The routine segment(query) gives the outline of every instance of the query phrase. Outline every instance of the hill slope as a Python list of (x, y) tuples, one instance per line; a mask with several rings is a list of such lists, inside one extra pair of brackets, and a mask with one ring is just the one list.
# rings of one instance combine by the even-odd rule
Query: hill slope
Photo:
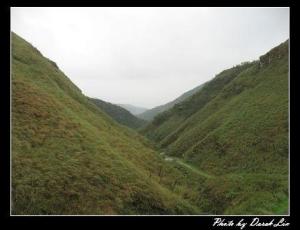
[[(202, 159), (166, 157), (164, 153), (154, 150), (153, 145), (134, 131), (118, 124), (87, 98), (80, 91), (58, 68), (56, 64), (41, 55), (41, 53), (17, 35), (12, 34), (12, 214), (136, 214), (269, 214), (286, 212), (287, 202), (287, 177), (285, 173), (285, 156), (276, 159), (284, 164), (280, 169), (277, 164), (272, 165), (271, 172), (266, 173), (262, 170), (256, 170), (240, 165), (239, 170), (229, 167), (230, 170), (223, 170), (224, 174), (220, 175), (210, 167), (199, 168)], [(274, 148), (285, 147), (284, 139), (285, 135), (279, 125), (271, 126), (267, 125), (269, 131), (274, 128), (282, 136), (284, 141), (275, 143)], [(268, 73), (271, 64), (267, 64), (270, 59), (267, 55), (262, 61), (261, 71)], [(259, 148), (269, 148), (266, 144), (278, 134), (270, 132), (267, 141), (258, 142)], [(281, 113), (278, 113), (278, 105), (272, 101), (272, 105), (277, 112), (276, 119), (281, 125)], [(222, 158), (226, 161), (226, 156), (211, 154), (217, 165)], [(264, 159), (267, 166), (274, 158), (268, 152)], [(191, 113), (202, 104), (184, 111), (186, 118)], [(271, 84), (269, 95), (273, 96), (272, 91), (279, 89), (277, 84)], [(280, 86), (285, 89), (285, 78), (276, 75), (275, 79), (282, 79)], [(180, 156), (171, 149), (163, 139), (167, 152)], [(206, 146), (208, 151), (213, 151), (215, 141)], [(243, 157), (236, 154), (234, 163), (243, 161)], [(286, 76), (284, 65), (279, 60), (283, 75)], [(259, 101), (265, 105), (269, 97)], [(208, 166), (212, 165), (213, 161), (207, 158)], [(285, 102), (281, 111), (285, 113)], [(284, 99), (284, 93), (278, 95)], [(204, 151), (204, 158), (209, 155)], [(283, 154), (284, 150), (277, 152)], [(193, 160), (188, 163), (186, 159)], [(243, 113), (244, 118), (248, 113)]]
[(174, 100), (170, 102), (160, 106), (155, 107), (146, 111), (142, 113), (137, 115), (137, 117), (148, 121), (152, 121), (156, 115), (167, 110), (171, 108), (176, 104), (181, 102), (188, 98), (195, 93), (201, 89), (204, 85), (205, 84), (202, 84), (183, 94)]
[(123, 108), (117, 105), (111, 104), (113, 103), (106, 102), (102, 100), (94, 98), (90, 98), (90, 100), (98, 106), (99, 106), (100, 109), (105, 112), (110, 116), (116, 121), (121, 124), (127, 126), (131, 128), (136, 129), (146, 124), (146, 121), (143, 120), (136, 117), (130, 113), (130, 112)]
[(199, 208), (182, 198), (183, 191), (191, 191), (186, 182), (182, 180), (181, 191), (174, 191), (173, 181), (183, 177), (182, 172), (164, 161), (151, 147), (145, 139), (133, 131), (117, 124), (88, 99), (81, 92), (57, 67), (55, 63), (42, 56), (40, 52), (18, 36), (12, 33), (12, 214), (187, 214), (200, 213)]
[(125, 109), (134, 115), (137, 115), (142, 113), (146, 111), (147, 109), (145, 108), (132, 105), (128, 104), (119, 104), (117, 105)]
[[(228, 160), (227, 170), (234, 170), (235, 166), (230, 166), (229, 161), (233, 160), (232, 156), (239, 153), (243, 154), (244, 163), (254, 157), (256, 162), (248, 162), (249, 170), (267, 170), (259, 166), (257, 157), (262, 155), (278, 164), (278, 169), (281, 163), (286, 162), (287, 157), (288, 119), (288, 42), (285, 42), (261, 57), (259, 61), (243, 64), (224, 71), (216, 76), (213, 80), (209, 82), (197, 93), (187, 100), (176, 105), (171, 109), (156, 117), (153, 122), (146, 127), (144, 131), (147, 136), (160, 143), (161, 147), (167, 147), (171, 154), (189, 159), (208, 166), (204, 161), (204, 156), (216, 157), (216, 169), (224, 167), (224, 160)], [(218, 148), (218, 153), (210, 151)]]
[[(288, 40), (268, 52), (257, 61), (242, 64), (222, 72), (209, 82), (198, 92), (185, 101), (176, 105), (171, 109), (160, 114), (146, 127), (142, 131), (146, 136), (157, 143), (168, 155), (178, 157), (197, 168), (219, 178), (223, 177), (222, 182), (217, 179), (214, 186), (216, 199), (232, 202), (232, 197), (220, 196), (220, 188), (216, 184), (238, 184), (238, 178), (244, 178), (239, 183), (249, 183), (249, 190), (255, 194), (254, 189), (261, 182), (261, 192), (256, 194), (256, 198), (252, 198), (244, 203), (240, 200), (240, 204), (230, 210), (224, 207), (223, 212), (232, 213), (242, 209), (243, 205), (258, 204), (263, 201), (279, 199), (278, 203), (284, 202), (287, 209), (288, 185)], [(275, 186), (263, 187), (263, 183), (268, 183), (271, 181)], [(227, 187), (224, 191), (233, 192), (234, 188)]]

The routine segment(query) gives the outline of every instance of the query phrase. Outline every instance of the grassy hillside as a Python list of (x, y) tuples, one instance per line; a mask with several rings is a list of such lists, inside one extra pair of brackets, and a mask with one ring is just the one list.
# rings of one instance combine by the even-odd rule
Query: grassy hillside
[[(240, 169), (239, 165), (229, 163), (234, 159), (240, 157), (243, 164), (247, 164), (247, 171), (255, 170), (264, 171), (273, 169), (261, 167), (264, 163), (263, 161), (273, 160), (272, 164), (277, 164), (275, 171), (281, 169), (286, 173), (288, 167), (281, 167), (282, 163), (286, 162), (288, 149), (288, 43), (286, 42), (260, 58), (260, 61), (242, 64), (222, 72), (189, 99), (176, 105), (171, 109), (156, 117), (143, 131), (150, 138), (160, 143), (162, 148), (167, 148), (170, 154), (185, 158), (198, 163), (204, 167), (209, 168), (204, 157), (214, 157), (214, 165), (210, 169), (216, 171), (220, 168), (228, 170)], [(272, 56), (271, 61), (267, 64), (262, 63), (266, 56)], [(229, 162), (224, 168), (224, 160)], [(252, 159), (260, 162), (248, 161)], [(265, 156), (257, 158), (257, 156)]]
[(170, 109), (171, 108), (176, 104), (177, 104), (185, 100), (200, 90), (204, 85), (205, 84), (202, 84), (183, 94), (174, 100), (170, 102), (160, 106), (155, 107), (144, 112), (136, 116), (138, 117), (145, 120), (150, 121), (152, 121), (156, 115)]
[(123, 108), (117, 105), (111, 104), (113, 103), (106, 102), (102, 100), (94, 98), (90, 98), (90, 100), (98, 106), (101, 110), (105, 112), (110, 116), (116, 121), (121, 124), (127, 126), (131, 128), (136, 129), (146, 124), (146, 121), (143, 120), (136, 117), (130, 113), (130, 112)]
[[(183, 110), (180, 104), (156, 120), (145, 130), (164, 150), (159, 150), (151, 142), (134, 131), (117, 123), (90, 100), (68, 79), (55, 63), (42, 56), (40, 52), (18, 36), (12, 33), (12, 214), (175, 214), (281, 214), (287, 212), (287, 157), (285, 140), (287, 120), (285, 120), (286, 106), (287, 56), (277, 58), (282, 52), (276, 53), (276, 61), (272, 55), (262, 57), (261, 61), (238, 67), (234, 70), (226, 71), (219, 76), (218, 84), (208, 84), (197, 94), (205, 95), (204, 99), (198, 100), (197, 96), (190, 98), (198, 104)], [(195, 139), (202, 138), (203, 147), (196, 139), (193, 149), (181, 144), (187, 141), (185, 135)], [(166, 124), (170, 132), (165, 134), (159, 127)], [(201, 137), (203, 131), (216, 139), (206, 139)], [(254, 146), (253, 157), (250, 157), (249, 145)], [(211, 124), (204, 119), (208, 113), (212, 119)], [(246, 108), (256, 109), (256, 113), (247, 111)], [(248, 159), (256, 161), (257, 165), (246, 161)], [(244, 150), (241, 152), (234, 152), (235, 148)], [(261, 109), (268, 105), (272, 105), (265, 109), (260, 113)], [(158, 133), (162, 138), (161, 142), (157, 137)], [(251, 97), (258, 99), (252, 103)], [(252, 126), (247, 123), (257, 121)], [(272, 147), (278, 151), (268, 151)], [(178, 157), (168, 157), (166, 153)], [(218, 143), (231, 143), (222, 146)], [(231, 163), (228, 159), (235, 159)], [(198, 152), (200, 148), (203, 155)], [(216, 131), (211, 131), (214, 126)], [(205, 87), (211, 87), (209, 91)], [(261, 78), (270, 79), (265, 81)]]
[(183, 197), (183, 193), (190, 190), (189, 183), (182, 180), (180, 190), (174, 190), (174, 181), (184, 177), (184, 173), (164, 161), (162, 157), (152, 149), (150, 144), (142, 137), (133, 131), (116, 123), (88, 99), (81, 92), (57, 67), (55, 63), (42, 56), (40, 52), (14, 33), (12, 33), (12, 214), (193, 214), (201, 212), (200, 208), (189, 202), (189, 198)]
[[(287, 210), (288, 184), (288, 40), (273, 49), (256, 61), (249, 63), (244, 63), (222, 72), (209, 82), (198, 92), (183, 102), (176, 105), (171, 109), (159, 114), (142, 132), (149, 138), (157, 143), (168, 155), (178, 157), (198, 169), (215, 176), (214, 180), (210, 180), (209, 185), (202, 185), (205, 191), (203, 195), (207, 196), (212, 193), (210, 201), (215, 200), (225, 203), (236, 202), (236, 206), (228, 209), (225, 204), (222, 212), (229, 213), (234, 213), (253, 208), (262, 213), (268, 213), (283, 207)], [(268, 202), (273, 203), (274, 207), (260, 207)], [(230, 199), (225, 196), (231, 194)], [(213, 207), (209, 202), (208, 207)]]

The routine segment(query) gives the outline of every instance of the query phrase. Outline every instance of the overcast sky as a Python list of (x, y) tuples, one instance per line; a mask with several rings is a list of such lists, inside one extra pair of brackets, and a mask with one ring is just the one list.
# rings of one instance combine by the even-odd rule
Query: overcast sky
[(273, 47), (289, 38), (289, 8), (143, 8), (135, 7), (133, 8), (11, 8), (11, 29), (40, 50), (43, 55), (56, 62), (61, 70), (88, 96), (95, 97), (114, 103), (124, 103), (149, 108), (163, 104), (174, 99), (183, 93), (211, 79), (219, 72), (242, 62), (256, 59)]

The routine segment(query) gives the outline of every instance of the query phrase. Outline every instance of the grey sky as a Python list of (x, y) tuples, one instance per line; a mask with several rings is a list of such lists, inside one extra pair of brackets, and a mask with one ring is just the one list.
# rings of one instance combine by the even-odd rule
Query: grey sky
[(273, 47), (289, 38), (289, 8), (135, 8), (11, 8), (11, 29), (39, 49), (44, 55), (57, 63), (60, 68), (87, 96), (96, 97), (114, 103), (132, 104), (149, 108), (169, 102), (183, 93), (212, 78), (219, 72), (242, 62), (256, 59)]

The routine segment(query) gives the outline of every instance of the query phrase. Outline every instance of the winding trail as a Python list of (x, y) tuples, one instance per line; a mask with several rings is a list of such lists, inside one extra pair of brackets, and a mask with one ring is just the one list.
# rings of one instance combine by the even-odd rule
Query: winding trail
[(201, 176), (208, 178), (213, 178), (216, 177), (203, 171), (187, 163), (183, 160), (178, 158), (173, 157), (169, 157), (169, 156), (164, 160), (171, 161), (178, 163), (178, 164), (187, 168)]
[[(176, 157), (172, 157), (164, 155), (164, 160), (166, 161), (173, 162), (182, 166), (201, 176), (209, 179), (216, 178), (216, 176), (203, 171), (196, 167), (186, 162), (182, 159)], [(288, 207), (289, 203), (288, 197), (287, 196), (282, 199), (274, 204), (273, 208), (270, 209), (272, 210), (265, 210), (263, 209), (259, 211), (265, 215), (269, 215), (273, 214), (280, 215), (288, 215), (289, 211), (287, 207)], [(238, 177), (239, 179), (243, 179), (243, 178), (251, 175), (252, 176), (254, 175), (258, 177), (264, 175), (264, 176), (267, 174), (255, 173), (242, 173), (238, 174), (226, 174), (227, 177), (231, 178)], [(270, 176), (274, 176), (279, 177), (284, 176), (286, 175), (276, 174), (269, 174)], [(165, 154), (160, 154), (163, 155)]]

